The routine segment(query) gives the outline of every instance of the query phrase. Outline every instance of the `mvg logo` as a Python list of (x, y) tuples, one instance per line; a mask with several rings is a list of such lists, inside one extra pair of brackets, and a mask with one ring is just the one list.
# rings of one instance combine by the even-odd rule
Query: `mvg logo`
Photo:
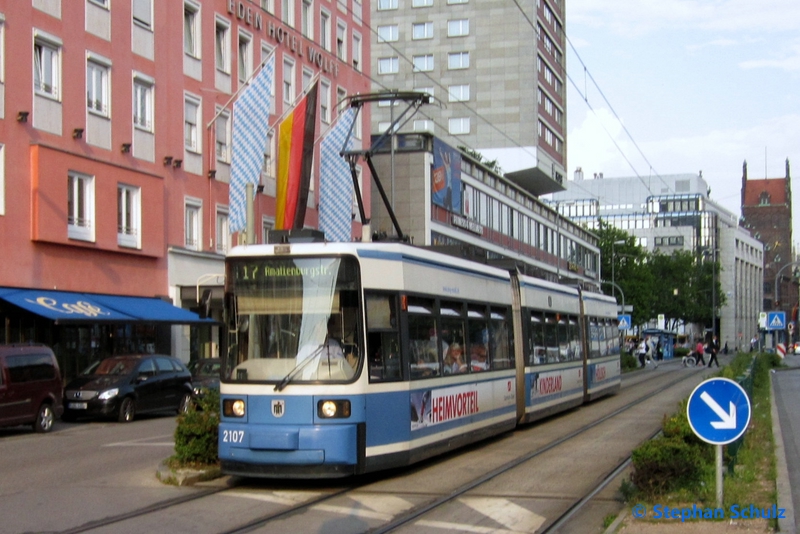
[(285, 400), (272, 400), (271, 406), (272, 410), (273, 417), (279, 418), (283, 416), (285, 412)]

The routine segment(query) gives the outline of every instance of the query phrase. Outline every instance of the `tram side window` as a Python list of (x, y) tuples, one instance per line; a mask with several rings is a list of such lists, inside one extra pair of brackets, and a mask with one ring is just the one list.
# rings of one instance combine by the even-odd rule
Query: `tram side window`
[(489, 351), (489, 332), (485, 309), (481, 307), (470, 306), (468, 310), (469, 365), (471, 372), (480, 372), (490, 369), (491, 361), (492, 356)]
[(559, 361), (572, 361), (574, 354), (571, 344), (569, 342), (568, 329), (569, 331), (568, 317), (564, 315), (559, 315), (557, 325), (559, 353)]
[(432, 299), (408, 298), (408, 320), (411, 379), (432, 377), (441, 375), (441, 360), (439, 350), (436, 319), (433, 314), (435, 310), (435, 304)]
[(462, 305), (457, 303), (447, 303), (443, 302), (440, 308), (441, 338), (444, 365), (443, 368), (444, 374), (455, 374), (464, 373), (468, 371), (466, 356), (466, 343), (464, 322), (462, 309)]
[(369, 357), (369, 378), (371, 382), (397, 381), (402, 379), (402, 368), (400, 362), (396, 297), (392, 295), (366, 294), (367, 327), (367, 353)]
[(547, 358), (546, 354), (544, 336), (544, 326), (543, 319), (540, 313), (532, 312), (531, 316), (529, 338), (529, 344), (528, 365), (538, 365), (546, 363)]
[(577, 361), (582, 359), (582, 349), (580, 331), (577, 317), (569, 315), (566, 332), (567, 338), (569, 359), (573, 361)]
[(601, 330), (602, 326), (597, 324), (596, 319), (590, 319), (589, 331), (590, 333), (589, 358), (596, 358), (600, 356), (600, 346)]
[(557, 363), (559, 359), (558, 328), (558, 315), (549, 313), (545, 314), (544, 331), (544, 340), (546, 359), (546, 363)]
[(491, 326), (490, 352), (492, 355), (492, 369), (504, 369), (512, 367), (514, 362), (511, 337), (507, 310), (503, 309), (492, 309), (490, 314)]
[(609, 347), (609, 355), (620, 355), (620, 334), (618, 326), (614, 320), (607, 325), (607, 336), (606, 336)]

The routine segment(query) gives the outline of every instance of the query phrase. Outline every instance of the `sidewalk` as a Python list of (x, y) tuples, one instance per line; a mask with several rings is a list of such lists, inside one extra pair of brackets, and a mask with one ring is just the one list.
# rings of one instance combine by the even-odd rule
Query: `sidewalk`
[(778, 531), (799, 534), (794, 511), (800, 509), (800, 448), (800, 413), (795, 409), (800, 399), (800, 355), (791, 354), (784, 357), (784, 364), (789, 368), (773, 371), (771, 384), (772, 392), (772, 405), (771, 410), (775, 448), (777, 479), (777, 506), (786, 510), (785, 519), (778, 519)]

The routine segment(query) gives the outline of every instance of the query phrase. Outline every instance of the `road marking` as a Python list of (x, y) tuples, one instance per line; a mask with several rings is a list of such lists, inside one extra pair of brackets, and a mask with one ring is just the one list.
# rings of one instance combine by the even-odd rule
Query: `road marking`
[(148, 442), (149, 440), (153, 440), (173, 437), (172, 433), (167, 435), (155, 436), (133, 440), (118, 442), (102, 445), (104, 447), (118, 447), (125, 446), (129, 447), (134, 446), (174, 446), (174, 441), (168, 442)]
[(286, 491), (267, 493), (255, 493), (235, 490), (223, 493), (224, 496), (233, 497), (244, 498), (289, 506), (311, 500), (318, 497), (321, 493), (297, 492), (290, 492)]
[(336, 506), (323, 504), (319, 504), (312, 507), (313, 510), (328, 512), (346, 516), (354, 516), (384, 521), (388, 521), (392, 519), (393, 515), (355, 508), (343, 506)]
[(476, 511), (491, 518), (513, 532), (534, 532), (545, 522), (545, 518), (533, 512), (506, 499), (492, 498), (473, 498), (465, 497), (458, 500)]
[(393, 515), (399, 512), (405, 511), (413, 507), (413, 503), (398, 497), (387, 495), (379, 495), (361, 494), (348, 497), (353, 500), (375, 512), (386, 514)]
[(519, 534), (519, 531), (511, 531), (488, 527), (483, 527), (449, 522), (420, 520), (414, 524), (416, 525), (447, 530), (453, 532), (457, 531), (477, 533), (480, 534)]

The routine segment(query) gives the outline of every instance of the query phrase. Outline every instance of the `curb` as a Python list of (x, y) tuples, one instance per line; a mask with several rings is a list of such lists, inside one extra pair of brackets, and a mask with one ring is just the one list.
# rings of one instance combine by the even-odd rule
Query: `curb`
[(218, 478), (222, 476), (221, 470), (219, 466), (211, 466), (201, 469), (188, 468), (172, 469), (166, 464), (167, 460), (163, 460), (159, 465), (156, 474), (156, 478), (165, 484), (180, 486), (192, 486), (200, 482), (204, 482)]
[(781, 532), (796, 532), (796, 522), (794, 512), (792, 490), (789, 479), (785, 448), (774, 390), (774, 378), (771, 372), (770, 378), (771, 412), (773, 437), (774, 443), (774, 453), (776, 465), (776, 481), (777, 505), (783, 507), (787, 512), (786, 517), (782, 519), (778, 519), (778, 530)]

